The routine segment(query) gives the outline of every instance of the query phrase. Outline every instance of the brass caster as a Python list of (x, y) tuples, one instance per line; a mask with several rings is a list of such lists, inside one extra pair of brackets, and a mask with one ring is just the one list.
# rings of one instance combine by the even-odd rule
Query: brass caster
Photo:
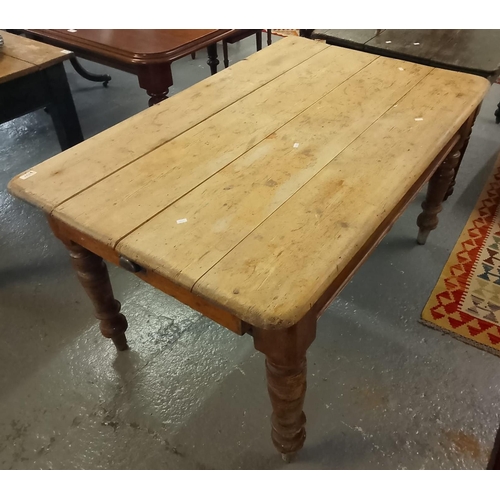
[(291, 453), (283, 453), (281, 454), (282, 460), (286, 463), (291, 463), (295, 457), (297, 453), (293, 452)]
[(420, 230), (418, 234), (417, 241), (417, 243), (424, 246), (431, 231), (430, 229), (428, 230)]

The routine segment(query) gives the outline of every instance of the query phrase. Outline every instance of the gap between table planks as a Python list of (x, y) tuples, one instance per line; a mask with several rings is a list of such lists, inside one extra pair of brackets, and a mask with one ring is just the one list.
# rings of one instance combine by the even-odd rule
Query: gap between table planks
[(238, 63), (192, 86), (180, 93), (110, 128), (74, 147), (42, 163), (35, 168), (37, 175), (21, 181), (17, 180), (19, 176), (9, 183), (9, 191), (49, 213), (62, 203), (178, 136), (271, 81), (318, 53), (327, 49), (326, 44), (311, 42), (301, 38), (294, 37), (282, 40)]
[[(473, 112), (488, 89), (488, 82), (480, 77), (470, 76), (458, 84), (452, 72), (434, 69), (415, 89), (401, 100), (396, 107), (392, 107), (351, 145), (340, 154), (196, 282), (193, 288), (194, 293), (208, 296), (230, 311), (245, 311), (244, 320), (263, 328), (283, 328), (294, 324), (307, 313), (384, 219), (411, 188), (424, 171)], [(238, 294), (231, 293), (237, 287)], [(424, 118), (415, 122), (415, 117)]]
[[(321, 52), (262, 87), (258, 91), (246, 96), (147, 155), (122, 169), (57, 207), (54, 211), (54, 216), (82, 230), (90, 231), (91, 236), (113, 247), (123, 238), (174, 202), (246, 153), (253, 155), (262, 141), (283, 126), (294, 122), (303, 111), (364, 68), (375, 60), (377, 56), (361, 54), (353, 58), (348, 50), (333, 47), (334, 58), (330, 49)], [(288, 153), (292, 148), (293, 141), (286, 149)], [(408, 77), (402, 76), (402, 87)], [(108, 214), (104, 220), (100, 214), (104, 212)], [(340, 91), (337, 99), (344, 99)], [(431, 69), (422, 68), (423, 74)], [(330, 113), (325, 108), (323, 114)]]
[[(201, 270), (196, 270), (192, 283), (182, 283), (195, 293), (211, 299), (244, 320), (263, 328), (283, 327), (294, 322), (309, 309), (359, 247), (361, 241), (366, 240), (391, 208), (401, 199), (411, 180), (415, 181), (465, 120), (480, 100), (480, 90), (485, 90), (485, 80), (463, 75), (459, 77), (450, 72), (425, 68), (429, 72), (395, 108), (398, 97), (377, 116), (372, 116), (354, 135), (343, 152), (335, 153), (335, 145), (328, 145), (338, 157), (331, 161), (332, 151), (325, 153), (319, 164), (313, 153), (313, 169), (304, 177), (302, 168), (295, 169), (295, 187), (288, 187), (279, 204), (267, 210), (277, 209), (271, 217), (265, 213), (247, 226), (248, 236), (241, 235), (222, 251), (222, 259), (218, 263), (208, 262)], [(411, 68), (425, 67), (381, 58), (385, 64), (392, 64), (405, 78)], [(261, 180), (272, 180), (275, 184), (267, 185), (271, 193), (284, 184), (284, 179), (273, 180), (274, 170), (269, 170), (270, 177), (261, 176)], [(262, 192), (247, 184), (248, 197), (252, 191), (253, 201), (258, 205)], [(133, 234), (122, 241), (130, 252), (138, 252), (142, 249), (129, 241)], [(158, 255), (146, 254), (138, 262), (147, 266)], [(399, 143), (413, 145), (415, 149), (397, 151)], [(175, 281), (179, 276), (172, 277), (165, 265), (165, 277)], [(350, 120), (363, 121), (361, 116), (347, 114)], [(78, 224), (73, 213), (65, 222)], [(307, 253), (312, 241), (316, 255)], [(397, 168), (402, 162), (408, 169), (402, 172)], [(348, 220), (358, 210), (359, 220)], [(189, 226), (177, 225), (177, 229), (189, 231)], [(359, 170), (353, 179), (348, 177), (354, 169)], [(293, 230), (297, 230), (300, 241), (293, 238)], [(240, 202), (241, 196), (232, 195), (234, 202)], [(289, 219), (288, 213), (298, 214), (296, 219)], [(154, 222), (154, 218), (142, 227), (141, 231)], [(372, 59), (363, 72), (375, 64)], [(68, 202), (68, 207), (78, 199), (80, 195)], [(284, 234), (292, 234), (291, 241), (285, 239)], [(344, 185), (341, 196), (337, 191), (340, 185)], [(298, 147), (296, 161), (302, 160)], [(417, 114), (424, 122), (413, 121)], [(220, 175), (231, 172), (227, 166)], [(88, 231), (88, 226), (83, 223), (82, 231)], [(289, 122), (304, 117), (299, 114)], [(359, 190), (363, 196), (354, 199)], [(352, 197), (345, 197), (346, 192), (353, 193)], [(182, 266), (173, 266), (176, 273)], [(340, 233), (334, 243), (332, 236)], [(301, 145), (307, 151), (307, 141)], [(364, 108), (357, 107), (358, 115)], [(435, 142), (435, 135), (442, 140)], [(280, 248), (279, 235), (283, 241)], [(206, 246), (198, 241), (200, 247)]]

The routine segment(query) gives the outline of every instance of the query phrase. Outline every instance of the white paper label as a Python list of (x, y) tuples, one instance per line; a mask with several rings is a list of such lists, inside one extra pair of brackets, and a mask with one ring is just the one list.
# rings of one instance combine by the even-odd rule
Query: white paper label
[(36, 174), (38, 172), (31, 170), (27, 172), (19, 177), (20, 179), (24, 180)]

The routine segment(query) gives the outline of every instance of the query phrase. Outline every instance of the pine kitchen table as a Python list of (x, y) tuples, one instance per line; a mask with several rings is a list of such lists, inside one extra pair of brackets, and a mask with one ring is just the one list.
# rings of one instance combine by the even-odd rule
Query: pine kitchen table
[(272, 441), (285, 460), (302, 447), (305, 439), (306, 350), (315, 338), (317, 318), (345, 285), (426, 181), (430, 182), (418, 223), (420, 244), (437, 225), (437, 216), (467, 141), (476, 111), (490, 85), (481, 77), (396, 60), (291, 36), (14, 178), (9, 185), (10, 192), (45, 211), (55, 235), (67, 246), (79, 279), (93, 303), (103, 334), (114, 342), (118, 350), (127, 350), (126, 319), (120, 312), (120, 303), (114, 298), (104, 260), (120, 266), (239, 335), (251, 334), (256, 349), (265, 354), (269, 393), (273, 409)]

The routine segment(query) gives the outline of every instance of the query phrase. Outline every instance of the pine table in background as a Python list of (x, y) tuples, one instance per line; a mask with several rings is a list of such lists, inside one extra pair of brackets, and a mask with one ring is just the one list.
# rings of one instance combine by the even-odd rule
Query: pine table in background
[(5, 44), (0, 50), (0, 124), (45, 107), (50, 113), (62, 150), (68, 149), (83, 140), (81, 129), (64, 68), (63, 61), (70, 58), (71, 52), (3, 31), (0, 31)]

